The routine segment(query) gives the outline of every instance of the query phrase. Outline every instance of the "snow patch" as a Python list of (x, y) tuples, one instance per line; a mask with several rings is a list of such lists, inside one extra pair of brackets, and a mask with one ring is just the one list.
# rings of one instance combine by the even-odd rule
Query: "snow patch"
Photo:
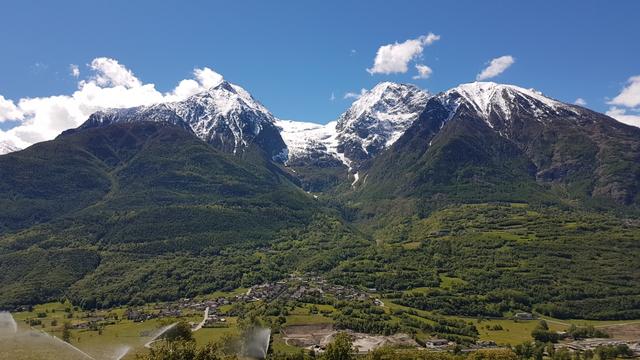
[(467, 104), (474, 111), (492, 128), (495, 126), (489, 120), (492, 112), (500, 115), (503, 119), (508, 120), (513, 116), (513, 109), (518, 99), (523, 100), (538, 118), (545, 115), (558, 114), (561, 109), (575, 114), (579, 114), (577, 108), (547, 97), (535, 90), (531, 89), (525, 89), (517, 86), (500, 84), (489, 82), (475, 82), (460, 85), (437, 96), (441, 103), (450, 109), (450, 114), (449, 119), (454, 115), (458, 108), (463, 103)]
[(13, 144), (13, 142), (6, 140), (8, 141), (0, 141), (0, 155), (2, 155), (21, 150), (21, 149)]

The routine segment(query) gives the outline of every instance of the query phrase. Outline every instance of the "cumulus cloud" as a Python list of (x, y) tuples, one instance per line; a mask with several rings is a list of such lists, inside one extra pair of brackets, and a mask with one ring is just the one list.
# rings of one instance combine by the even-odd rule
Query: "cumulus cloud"
[(348, 92), (342, 97), (345, 99), (357, 99), (359, 98), (367, 92), (367, 90), (363, 88), (362, 88), (359, 93), (353, 92)]
[(114, 59), (106, 58), (96, 58), (88, 65), (92, 73), (85, 79), (78, 81), (78, 89), (69, 95), (59, 95), (46, 97), (24, 98), (14, 101), (0, 96), (0, 121), (9, 120), (20, 120), (18, 125), (6, 131), (0, 131), (0, 141), (10, 141), (19, 147), (23, 148), (37, 142), (52, 139), (62, 131), (78, 126), (88, 118), (90, 114), (101, 109), (130, 107), (170, 101), (179, 101), (220, 83), (223, 79), (221, 75), (208, 68), (194, 69), (193, 78), (181, 80), (174, 89), (165, 93), (158, 91), (152, 83), (145, 84), (134, 75), (132, 71)]
[(628, 107), (637, 107), (640, 103), (640, 75), (636, 75), (638, 76), (633, 76), (628, 79), (627, 84), (618, 95), (608, 102), (609, 104), (614, 105), (618, 105)]
[(509, 55), (505, 55), (491, 60), (486, 68), (477, 75), (476, 80), (480, 81), (492, 78), (497, 76), (502, 73), (514, 63), (515, 59)]
[(630, 113), (626, 109), (615, 107), (611, 107), (605, 114), (623, 123), (634, 126), (640, 127), (640, 110), (632, 110), (636, 114)]
[(619, 94), (606, 103), (612, 105), (605, 114), (623, 123), (634, 126), (640, 127), (640, 74), (629, 78), (624, 88), (620, 92)]
[(400, 43), (389, 44), (381, 46), (377, 51), (373, 66), (366, 70), (371, 74), (381, 74), (404, 73), (408, 72), (408, 64), (413, 60), (419, 57), (422, 53), (425, 47), (430, 45), (441, 38), (440, 36), (430, 33), (427, 35), (421, 36), (415, 39), (410, 39)]
[(100, 86), (123, 86), (129, 88), (138, 87), (142, 85), (142, 84), (129, 69), (122, 65), (116, 60), (110, 58), (103, 57), (99, 58), (95, 58), (91, 63), (89, 67), (97, 73), (92, 79)]
[(216, 86), (223, 81), (223, 76), (214, 71), (206, 67), (202, 69), (195, 69), (194, 74), (196, 78), (201, 85), (206, 88), (210, 88), (211, 87)]
[(587, 104), (586, 100), (585, 100), (582, 98), (577, 98), (574, 102), (575, 105), (582, 106), (586, 106)]
[(11, 120), (20, 120), (24, 117), (22, 113), (14, 103), (12, 100), (6, 99), (0, 94), (0, 122)]
[(70, 73), (73, 77), (78, 78), (80, 75), (80, 71), (78, 65), (74, 64), (70, 64), (69, 69), (70, 67)]
[(413, 79), (425, 79), (429, 78), (433, 71), (432, 70), (429, 66), (421, 64), (418, 64), (415, 66), (418, 72), (418, 74), (414, 76), (413, 75)]

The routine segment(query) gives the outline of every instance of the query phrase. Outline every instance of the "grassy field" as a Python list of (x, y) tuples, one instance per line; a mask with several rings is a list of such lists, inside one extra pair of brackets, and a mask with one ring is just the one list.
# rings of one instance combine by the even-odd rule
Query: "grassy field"
[[(513, 345), (527, 341), (531, 341), (531, 332), (536, 326), (540, 320), (545, 320), (551, 330), (558, 331), (566, 330), (570, 325), (604, 327), (613, 325), (632, 324), (640, 324), (640, 320), (631, 320), (627, 321), (623, 320), (609, 321), (587, 320), (579, 319), (563, 320), (546, 317), (539, 318), (541, 319), (525, 321), (516, 321), (509, 319), (495, 319), (478, 321), (477, 319), (473, 320), (480, 334), (480, 340), (490, 340), (494, 341), (498, 344), (509, 344)], [(499, 324), (504, 330), (489, 330), (486, 326), (494, 326)], [(465, 320), (471, 320), (466, 317)]]
[(301, 349), (302, 348), (294, 347), (296, 346), (287, 345), (282, 338), (282, 334), (275, 334), (272, 336), (271, 349), (275, 352), (291, 354), (295, 354), (300, 353)]
[[(26, 332), (33, 328), (37, 331), (43, 331), (61, 339), (65, 322), (74, 325), (86, 322), (88, 316), (103, 317), (114, 324), (105, 325), (100, 331), (85, 329), (72, 329), (70, 344), (97, 359), (113, 359), (126, 352), (124, 359), (133, 359), (136, 353), (144, 350), (144, 344), (151, 339), (160, 328), (180, 320), (194, 323), (203, 320), (201, 311), (184, 310), (181, 318), (171, 318), (153, 319), (142, 322), (135, 322), (125, 319), (125, 307), (102, 310), (91, 313), (74, 308), (70, 303), (53, 302), (34, 306), (32, 311), (17, 312), (12, 314), (21, 329)], [(232, 317), (228, 318), (230, 328), (204, 328), (194, 333), (194, 337), (198, 344), (203, 344), (220, 339), (226, 333), (232, 334), (237, 331), (235, 325), (236, 319)], [(83, 355), (52, 338), (47, 341), (43, 338), (40, 342), (44, 354), (53, 350), (72, 353), (64, 358), (71, 359), (78, 356), (87, 359)], [(229, 296), (246, 292), (246, 288), (230, 292), (219, 292), (209, 295), (208, 298), (215, 297)], [(141, 308), (148, 312), (156, 312), (155, 305), (162, 305), (158, 303), (150, 303)], [(8, 359), (31, 359), (23, 354), (13, 353)], [(39, 320), (42, 324), (30, 326), (29, 321)], [(32, 359), (40, 359), (35, 350)]]
[(333, 323), (333, 319), (322, 315), (290, 315), (286, 317), (286, 321), (285, 326), (296, 325), (319, 324), (328, 324)]
[[(517, 321), (506, 319), (494, 320), (483, 320), (479, 323), (477, 319), (473, 321), (480, 334), (480, 340), (490, 340), (502, 345), (510, 344), (513, 345), (532, 340), (531, 335), (532, 330), (537, 326), (539, 320)], [(550, 330), (560, 331), (565, 330), (568, 326), (556, 324), (557, 323), (548, 323)], [(495, 326), (497, 325), (501, 326), (504, 330), (488, 330), (486, 326)]]
[[(511, 319), (493, 319), (489, 320), (485, 319), (480, 322), (475, 318), (448, 316), (444, 317), (463, 320), (467, 322), (472, 321), (478, 330), (480, 340), (488, 340), (505, 345), (509, 344), (513, 345), (532, 340), (531, 333), (538, 323), (540, 319), (525, 321), (515, 321)], [(548, 317), (540, 317), (548, 323), (550, 329), (556, 331), (561, 331), (565, 330), (572, 324), (579, 326), (585, 326), (592, 325), (596, 327), (604, 327), (614, 325), (636, 323), (640, 323), (640, 320), (626, 320), (606, 321), (575, 319), (567, 320), (556, 319)], [(412, 310), (421, 315), (431, 314), (431, 312), (411, 308), (394, 303), (388, 299), (383, 299), (385, 306), (385, 312), (390, 315), (396, 310)], [(503, 330), (489, 330), (486, 326), (493, 327), (499, 324)], [(413, 292), (424, 292), (429, 288), (418, 288), (410, 290)], [(430, 337), (428, 334), (418, 334), (420, 339), (426, 339)], [(446, 285), (449, 285), (457, 280), (450, 281), (448, 277)], [(393, 316), (391, 321), (396, 320)]]
[(199, 346), (205, 345), (211, 342), (215, 342), (221, 339), (225, 336), (231, 335), (232, 336), (238, 334), (238, 330), (236, 326), (231, 326), (227, 328), (203, 328), (193, 333), (194, 338)]

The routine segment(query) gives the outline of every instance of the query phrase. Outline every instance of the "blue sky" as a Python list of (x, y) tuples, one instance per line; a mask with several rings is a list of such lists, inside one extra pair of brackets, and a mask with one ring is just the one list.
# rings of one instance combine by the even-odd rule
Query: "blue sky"
[[(381, 81), (410, 82), (435, 93), (462, 83), (473, 81), (491, 59), (509, 55), (514, 59), (513, 64), (491, 80), (535, 88), (550, 96), (568, 102), (581, 98), (593, 109), (604, 112), (612, 106), (606, 102), (620, 93), (629, 78), (640, 74), (640, 1), (326, 1), (70, 1), (20, 1), (3, 1), (0, 27), (3, 51), (0, 60), (0, 95), (16, 103), (23, 98), (69, 94), (78, 89), (78, 81), (91, 73), (87, 67), (95, 57), (113, 58), (127, 68), (143, 83), (153, 83), (158, 91), (169, 92), (183, 79), (192, 78), (193, 69), (208, 67), (248, 90), (279, 118), (319, 122), (334, 120), (354, 99), (344, 99), (345, 93), (371, 87)], [(431, 33), (440, 37), (409, 61), (407, 73), (369, 73), (380, 46), (418, 38)], [(428, 66), (433, 71), (427, 79), (416, 79), (416, 63)], [(0, 130), (7, 130), (19, 123), (5, 119), (0, 125)], [(70, 76), (69, 64), (79, 65), (80, 78)]]

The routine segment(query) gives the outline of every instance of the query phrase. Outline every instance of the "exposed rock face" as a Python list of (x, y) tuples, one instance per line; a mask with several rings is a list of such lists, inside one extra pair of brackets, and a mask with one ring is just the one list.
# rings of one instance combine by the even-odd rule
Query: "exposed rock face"
[(382, 82), (361, 96), (338, 120), (336, 126), (338, 145), (338, 152), (344, 154), (344, 157), (352, 167), (358, 168), (362, 161), (373, 158), (383, 150), (393, 144), (418, 117), (424, 108), (429, 98), (429, 94), (413, 85), (399, 84), (388, 82)]

